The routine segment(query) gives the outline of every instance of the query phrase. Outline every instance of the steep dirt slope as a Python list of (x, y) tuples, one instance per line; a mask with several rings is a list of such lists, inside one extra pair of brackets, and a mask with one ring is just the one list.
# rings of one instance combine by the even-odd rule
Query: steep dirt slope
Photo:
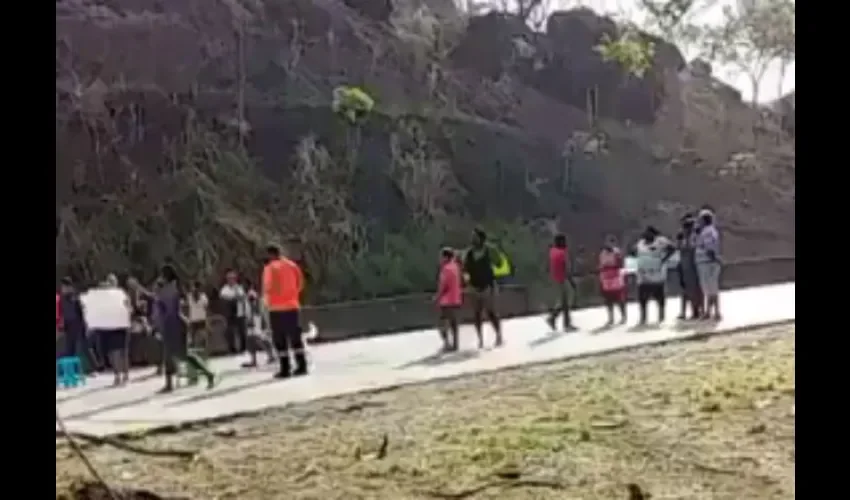
[[(545, 33), (533, 33), (505, 16), (490, 15), (465, 21), (447, 3), (429, 4), (441, 15), (444, 37), (452, 37), (441, 60), (399, 30), (401, 11), (379, 0), (207, 1), (195, 0), (63, 0), (57, 2), (57, 205), (62, 230), (56, 270), (72, 267), (85, 276), (111, 269), (145, 268), (166, 257), (175, 258), (191, 272), (211, 272), (234, 263), (254, 262), (256, 249), (269, 239), (297, 235), (307, 240), (309, 251), (319, 256), (362, 253), (364, 243), (389, 234), (408, 234), (412, 228), (441, 228), (431, 240), (411, 243), (435, 248), (477, 220), (567, 230), (578, 245), (593, 248), (607, 231), (629, 237), (649, 219), (671, 230), (682, 209), (707, 202), (717, 206), (728, 232), (726, 252), (733, 256), (794, 251), (793, 157), (772, 148), (753, 149), (759, 168), (729, 169), (729, 160), (749, 144), (734, 142), (722, 152), (700, 138), (717, 136), (689, 111), (688, 88), (680, 76), (687, 67), (675, 47), (660, 42), (655, 67), (643, 81), (627, 77), (614, 65), (601, 61), (592, 47), (614, 24), (585, 10), (555, 13)], [(342, 84), (360, 85), (376, 98), (378, 108), (360, 127), (346, 126), (328, 109), (333, 88)], [(304, 170), (304, 143), (312, 144), (311, 166), (326, 153), (323, 170)], [(774, 189), (777, 157), (782, 160), (785, 191)], [(603, 148), (582, 153), (590, 138), (598, 138)], [(248, 166), (238, 138), (241, 129), (249, 159), (260, 167)], [(594, 110), (587, 110), (589, 92), (598, 99)], [(781, 145), (788, 139), (773, 135), (770, 140)]]

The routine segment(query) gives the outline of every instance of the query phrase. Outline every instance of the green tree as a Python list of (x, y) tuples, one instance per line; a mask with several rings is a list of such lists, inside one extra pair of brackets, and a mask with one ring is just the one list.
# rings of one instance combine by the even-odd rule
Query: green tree
[(725, 6), (723, 10), (724, 22), (716, 26), (704, 26), (700, 28), (702, 48), (707, 58), (711, 60), (736, 67), (745, 73), (749, 80), (751, 87), (753, 104), (757, 105), (760, 95), (761, 83), (768, 69), (777, 62), (785, 69), (795, 57), (795, 2), (791, 0), (752, 0), (744, 2), (738, 2), (733, 6)]
[(632, 26), (627, 26), (615, 37), (610, 37), (606, 34), (596, 49), (604, 60), (616, 62), (622, 66), (627, 72), (641, 79), (652, 66), (655, 53), (655, 45)]

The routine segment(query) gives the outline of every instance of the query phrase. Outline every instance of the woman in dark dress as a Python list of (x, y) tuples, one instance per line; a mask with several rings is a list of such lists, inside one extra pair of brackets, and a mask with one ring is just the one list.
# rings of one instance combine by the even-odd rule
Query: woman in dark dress
[(697, 319), (701, 316), (703, 300), (697, 270), (695, 255), (697, 234), (695, 228), (695, 219), (693, 214), (686, 214), (681, 220), (682, 230), (677, 239), (679, 255), (679, 270), (680, 284), (682, 288), (681, 307), (679, 319), (683, 320), (687, 318), (687, 309), (689, 304), (691, 309), (691, 319)]

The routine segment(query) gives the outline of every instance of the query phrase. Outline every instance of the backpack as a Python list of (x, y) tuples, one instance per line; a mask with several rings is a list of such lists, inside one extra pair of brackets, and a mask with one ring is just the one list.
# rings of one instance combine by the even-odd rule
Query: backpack
[(491, 247), (491, 254), (492, 264), (493, 270), (493, 274), (496, 279), (504, 278), (512, 275), (512, 268), (510, 260), (504, 251), (495, 247)]

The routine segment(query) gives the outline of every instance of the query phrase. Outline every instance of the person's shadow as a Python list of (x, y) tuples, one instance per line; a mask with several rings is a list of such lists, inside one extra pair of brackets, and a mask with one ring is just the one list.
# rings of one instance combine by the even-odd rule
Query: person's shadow
[(554, 342), (571, 334), (572, 332), (553, 331), (541, 337), (535, 339), (529, 342), (528, 345), (531, 349), (550, 344), (548, 343)]
[(630, 333), (639, 333), (643, 332), (656, 331), (662, 329), (663, 325), (656, 323), (645, 323), (643, 324), (637, 324), (628, 328), (627, 331)]
[(473, 359), (479, 356), (480, 351), (476, 350), (461, 350), (449, 352), (438, 352), (396, 367), (396, 369), (402, 370), (416, 366), (429, 366), (433, 367), (451, 363), (458, 363)]

